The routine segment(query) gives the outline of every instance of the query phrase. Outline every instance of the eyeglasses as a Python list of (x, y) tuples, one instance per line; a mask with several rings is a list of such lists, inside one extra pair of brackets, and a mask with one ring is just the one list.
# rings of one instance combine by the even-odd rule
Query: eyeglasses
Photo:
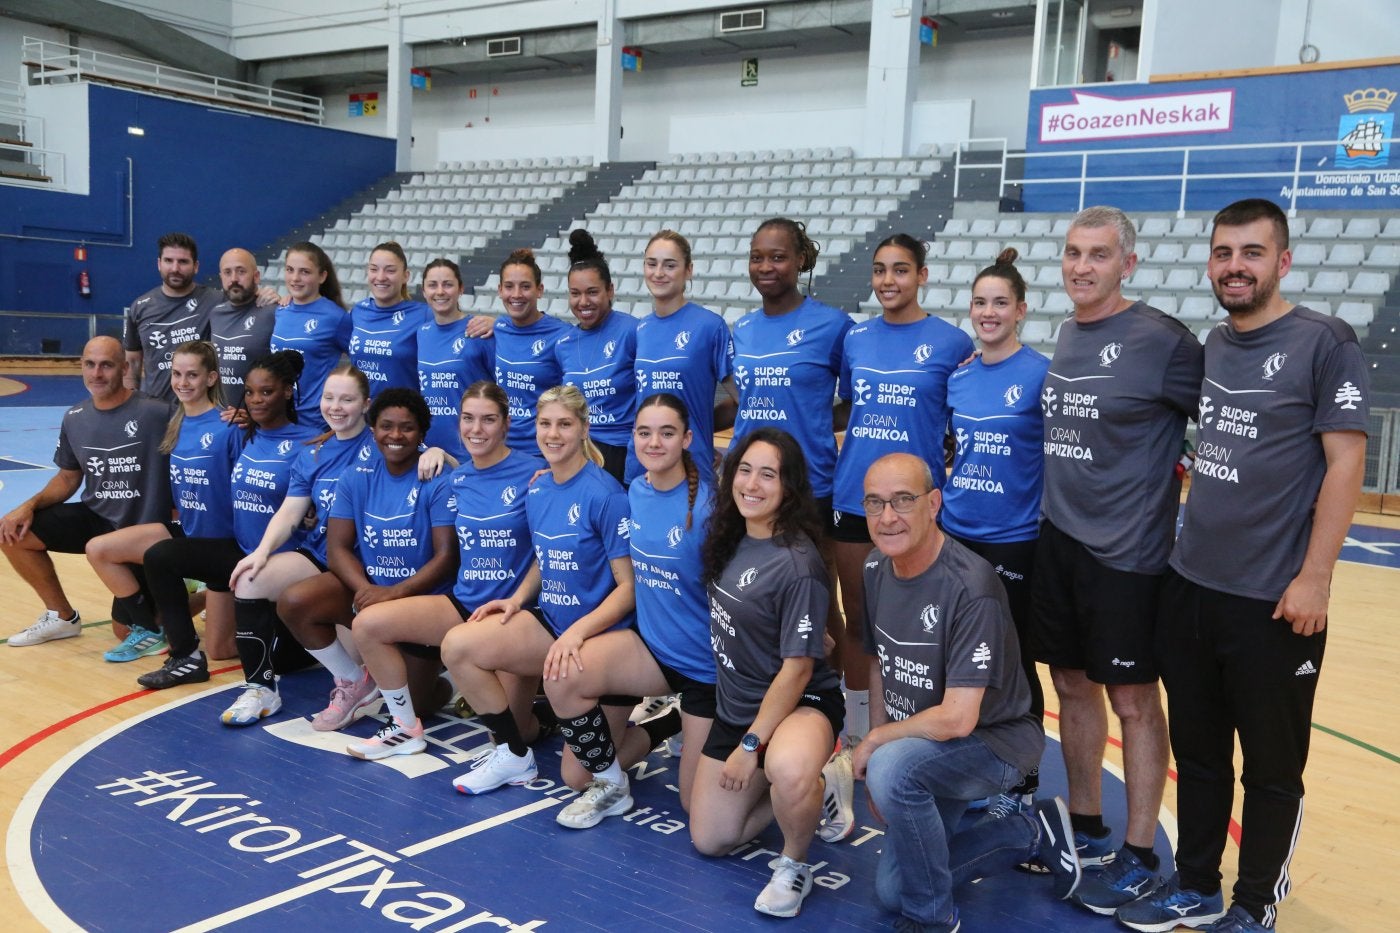
[(873, 495), (865, 497), (861, 502), (867, 517), (878, 517), (883, 514), (884, 510), (887, 505), (893, 508), (897, 514), (908, 514), (912, 512), (919, 500), (925, 497), (929, 493), (919, 494), (900, 493), (887, 500)]

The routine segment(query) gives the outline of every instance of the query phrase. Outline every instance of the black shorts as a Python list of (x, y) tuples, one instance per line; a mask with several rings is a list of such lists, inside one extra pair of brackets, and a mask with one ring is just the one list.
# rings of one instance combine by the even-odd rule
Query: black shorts
[(593, 443), (602, 454), (604, 459), (603, 469), (612, 476), (621, 484), (626, 485), (624, 477), (626, 469), (627, 453), (627, 445), (615, 445), (593, 440)]
[(1091, 681), (1107, 685), (1152, 683), (1157, 680), (1154, 639), (1161, 575), (1120, 571), (1103, 565), (1086, 547), (1045, 520), (1037, 544), (1032, 578), (1031, 647), (1036, 660), (1054, 667), (1085, 671)]
[(817, 510), (823, 534), (826, 538), (835, 538), (835, 524), (833, 512), (833, 502), (831, 494), (813, 499)]
[[(739, 746), (743, 737), (749, 730), (751, 724), (737, 725), (727, 723), (716, 716), (713, 722), (706, 742), (702, 751), (706, 757), (723, 761)], [(820, 693), (802, 693), (797, 703), (797, 708), (807, 707), (815, 709), (824, 715), (831, 725), (833, 737), (839, 736), (844, 724), (845, 700), (839, 688)], [(759, 767), (763, 766), (764, 756), (760, 754)]]
[(330, 572), (328, 565), (314, 554), (310, 549), (304, 547), (300, 547), (295, 549), (294, 553), (301, 555), (305, 558), (316, 568), (319, 573), (323, 573)]
[(716, 684), (696, 680), (667, 665), (655, 657), (653, 652), (653, 658), (672, 692), (679, 694), (680, 706), (681, 711), (689, 715), (714, 720), (716, 712)]
[(853, 513), (832, 509), (831, 514), (831, 523), (829, 536), (837, 542), (857, 544), (873, 544), (866, 517), (863, 513)]
[(173, 539), (184, 539), (187, 535), (181, 523), (177, 520), (172, 520), (161, 523)]
[(63, 502), (34, 512), (29, 532), (43, 543), (46, 550), (57, 553), (84, 554), (87, 541), (116, 530), (116, 526), (96, 513), (86, 504), (79, 502)]

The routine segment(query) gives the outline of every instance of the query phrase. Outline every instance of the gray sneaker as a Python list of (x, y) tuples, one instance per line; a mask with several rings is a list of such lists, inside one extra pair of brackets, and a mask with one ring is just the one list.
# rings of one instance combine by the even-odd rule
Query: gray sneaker
[(8, 644), (12, 647), (21, 647), (37, 645), (50, 641), (75, 637), (82, 634), (82, 627), (79, 614), (75, 611), (72, 620), (62, 620), (54, 610), (44, 610), (32, 625), (8, 638)]
[(621, 784), (597, 778), (589, 783), (582, 794), (557, 814), (556, 821), (562, 826), (575, 829), (585, 829), (593, 827), (607, 817), (624, 814), (634, 805), (629, 792), (629, 783), (624, 773)]

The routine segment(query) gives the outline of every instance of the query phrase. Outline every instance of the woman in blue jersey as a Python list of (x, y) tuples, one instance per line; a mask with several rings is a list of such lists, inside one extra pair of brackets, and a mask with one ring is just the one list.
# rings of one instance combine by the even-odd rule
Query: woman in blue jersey
[(637, 319), (613, 312), (614, 288), (608, 264), (589, 232), (577, 228), (570, 233), (568, 288), (569, 307), (579, 323), (555, 343), (555, 354), (560, 366), (562, 382), (578, 387), (588, 404), (589, 438), (604, 457), (603, 468), (621, 483), (638, 470), (629, 470), (628, 451), (636, 393), (635, 362)]
[[(678, 787), (682, 808), (688, 810), (695, 771), (715, 710), (715, 665), (709, 637), (709, 609), (704, 587), (695, 573), (712, 504), (712, 487), (703, 480), (687, 448), (694, 442), (683, 401), (667, 392), (648, 396), (637, 410), (634, 431), (635, 453), (647, 471), (629, 486), (631, 560), (636, 578), (637, 627), (597, 634), (584, 643), (578, 668), (545, 681), (545, 689), (577, 761), (584, 763), (592, 777), (584, 793), (558, 813), (557, 821), (568, 828), (589, 828), (609, 816), (625, 813), (632, 804), (625, 770), (670, 735), (683, 731), (683, 747)], [(680, 714), (673, 710), (616, 734), (599, 700), (607, 695), (661, 695), (680, 693)]]
[(350, 359), (368, 377), (372, 396), (389, 387), (417, 387), (418, 329), (433, 316), (427, 306), (411, 299), (408, 286), (409, 274), (406, 255), (398, 242), (388, 241), (374, 247), (368, 259), (367, 274), (370, 296), (360, 301), (351, 309), (352, 329), (347, 351)]
[(418, 383), (432, 415), (432, 423), (424, 443), (444, 449), (460, 462), (467, 460), (467, 452), (459, 432), (458, 405), (464, 391), (470, 384), (493, 377), (495, 358), (494, 339), (471, 339), (466, 334), (465, 314), (457, 305), (464, 289), (460, 269), (451, 259), (439, 258), (429, 263), (424, 271), (422, 291), (433, 316), (422, 324), (418, 333)]
[[(280, 351), (256, 361), (245, 376), (245, 392), (242, 404), (247, 414), (247, 426), (227, 432), (229, 456), (234, 462), (230, 476), (232, 510), (231, 537), (200, 537), (159, 542), (147, 550), (144, 558), (149, 584), (171, 646), (172, 661), (177, 658), (202, 661), (186, 604), (185, 579), (221, 582), (229, 579), (235, 566), (259, 541), (286, 494), (293, 461), (306, 440), (315, 434), (315, 428), (297, 423), (293, 401), (297, 378), (302, 370), (302, 356), (294, 351)], [(276, 620), (248, 619), (235, 600), (236, 642), (246, 681), (238, 699), (220, 717), (226, 725), (248, 725), (279, 710), (281, 703), (275, 689), (275, 668), (291, 666), (306, 655), (287, 638), (280, 652)]]
[[(460, 436), (471, 458), (450, 477), (459, 553), (459, 570), (452, 592), (436, 595), (414, 596), (369, 606), (356, 617), (352, 631), (357, 645), (395, 723), (408, 735), (421, 734), (421, 727), (409, 686), (408, 658), (401, 645), (440, 646), (448, 633), (467, 619), (477, 607), (513, 594), (534, 559), (525, 513), (526, 494), (540, 462), (513, 451), (507, 444), (509, 403), (503, 390), (493, 382), (479, 380), (468, 387), (460, 400)], [(405, 754), (422, 749), (417, 743), (408, 742), (395, 745), (394, 754)], [(535, 738), (539, 727), (531, 726)]]
[[(131, 630), (121, 645), (103, 654), (106, 661), (123, 662), (160, 653), (168, 647), (151, 604), (146, 598), (131, 566), (141, 564), (149, 546), (176, 537), (231, 537), (231, 513), (228, 444), (224, 436), (230, 429), (222, 420), (223, 399), (216, 348), (207, 341), (191, 341), (176, 347), (171, 360), (171, 387), (180, 405), (170, 423), (160, 449), (171, 457), (172, 497), (179, 515), (179, 523), (151, 523), (126, 527), (92, 539), (85, 548), (88, 561), (131, 621)], [(217, 660), (234, 656), (232, 602), (224, 581), (216, 580), (206, 599), (205, 651)], [(142, 676), (159, 682), (173, 675), (164, 668)], [(207, 664), (192, 676), (199, 681), (208, 680)], [(175, 680), (167, 686), (196, 679)]]
[[(951, 474), (945, 486), (939, 520), (945, 531), (987, 560), (996, 569), (1006, 592), (1022, 651), (1022, 663), (1030, 686), (1032, 713), (1044, 716), (1043, 692), (1032, 652), (1028, 648), (1031, 572), (1039, 527), (1043, 466), (1043, 415), (1039, 399), (1050, 360), (1019, 341), (1017, 330), (1026, 315), (1026, 283), (1014, 264), (1018, 253), (1010, 247), (976, 277), (972, 289), (971, 318), (981, 349), (980, 355), (952, 373), (947, 388), (955, 447)], [(1038, 786), (1038, 770), (1031, 771), (1022, 783), (991, 803), (991, 814), (1004, 815), (1010, 808), (1027, 809)]]
[[(653, 313), (639, 322), (636, 338), (636, 384), (638, 398), (663, 391), (679, 397), (689, 413), (694, 438), (689, 449), (702, 478), (712, 485), (715, 477), (714, 432), (732, 427), (734, 414), (733, 345), (727, 324), (718, 314), (686, 299), (685, 290), (693, 271), (690, 243), (675, 230), (662, 230), (653, 236), (645, 249), (644, 278), (653, 300)], [(716, 386), (723, 385), (727, 393), (723, 405), (715, 405)]]
[(919, 305), (919, 289), (927, 282), (926, 244), (902, 232), (882, 240), (873, 254), (871, 287), (882, 307), (881, 317), (854, 326), (846, 336), (838, 392), (851, 405), (844, 441), (836, 464), (832, 514), (837, 569), (846, 634), (839, 648), (845, 676), (848, 736), (855, 742), (868, 731), (869, 675), (863, 640), (864, 616), (863, 564), (873, 548), (862, 506), (864, 474), (874, 461), (890, 452), (911, 452), (932, 464), (935, 488), (943, 487), (943, 444), (949, 413), (946, 395), (948, 375), (974, 352), (972, 341), (958, 328), (925, 312)]
[(277, 309), (270, 344), (271, 351), (294, 350), (303, 356), (304, 366), (295, 402), (300, 424), (322, 427), (319, 405), (322, 387), (348, 347), (352, 328), (352, 317), (346, 312), (340, 284), (333, 263), (321, 247), (307, 240), (293, 245), (287, 251), (284, 267), (284, 282), (291, 301)]
[[(535, 557), (513, 594), (479, 605), (465, 625), (454, 627), (443, 640), (442, 657), (457, 688), (497, 743), (469, 771), (455, 779), (454, 786), (463, 793), (482, 794), (506, 784), (523, 784), (538, 776), (534, 756), (525, 740), (529, 705), (541, 676), (547, 680), (578, 669), (585, 640), (610, 629), (631, 626), (634, 615), (634, 577), (627, 540), (629, 529), (626, 496), (618, 482), (601, 468), (602, 457), (589, 439), (588, 404), (574, 386), (557, 386), (541, 394), (535, 420), (538, 446), (548, 466), (526, 495), (526, 513)], [(569, 752), (562, 763), (563, 778), (573, 787), (581, 790), (591, 777)], [(619, 702), (606, 708), (618, 735), (636, 698), (610, 698)]]
[(507, 316), (495, 328), (496, 365), (495, 380), (505, 391), (509, 400), (510, 431), (507, 440), (513, 450), (539, 459), (534, 422), (538, 399), (544, 391), (562, 382), (562, 371), (554, 352), (555, 343), (570, 329), (561, 320), (543, 314), (538, 305), (543, 293), (543, 274), (531, 251), (527, 248), (513, 251), (500, 267), (498, 293)]

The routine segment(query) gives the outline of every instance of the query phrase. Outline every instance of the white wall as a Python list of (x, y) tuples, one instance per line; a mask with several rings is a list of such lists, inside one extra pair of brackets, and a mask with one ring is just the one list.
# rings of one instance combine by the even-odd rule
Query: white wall
[(44, 149), (58, 151), (64, 153), (63, 190), (73, 194), (86, 195), (90, 193), (90, 132), (88, 100), (89, 85), (82, 83), (33, 87), (27, 90), (26, 109), (31, 116), (44, 121)]
[(1273, 64), (1284, 66), (1299, 64), (1298, 51), (1305, 41), (1317, 47), (1321, 63), (1370, 58), (1393, 57), (1400, 53), (1400, 5), (1390, 0), (1378, 2), (1358, 2), (1354, 0), (1313, 0), (1311, 22), (1307, 21), (1308, 0), (1278, 0), (1278, 27)]
[(1266, 67), (1274, 64), (1274, 50), (1280, 3), (1276, 0), (1230, 0), (1228, 16), (1220, 15), (1222, 0), (1172, 0), (1157, 5), (1156, 23), (1144, 22), (1144, 29), (1155, 29), (1150, 68), (1152, 74), (1162, 75), (1216, 70)]
[(1024, 148), (1028, 116), (1033, 38), (1028, 35), (1017, 37), (942, 40), (938, 46), (921, 49), (918, 89), (918, 101), (971, 99), (974, 103), (971, 135), (978, 138), (1005, 137), (1011, 148)]

